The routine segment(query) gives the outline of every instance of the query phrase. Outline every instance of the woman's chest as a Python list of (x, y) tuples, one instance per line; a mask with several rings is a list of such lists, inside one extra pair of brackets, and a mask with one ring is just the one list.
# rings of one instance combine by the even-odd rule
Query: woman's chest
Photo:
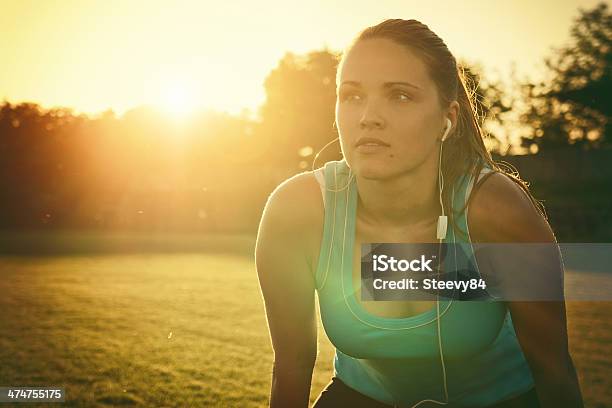
[[(344, 257), (341, 244), (333, 250), (338, 252), (336, 263), (338, 267), (330, 269), (337, 273), (329, 277), (325, 289), (320, 295), (321, 314), (326, 333), (334, 345), (345, 354), (360, 358), (428, 358), (437, 356), (438, 350), (435, 340), (438, 334), (433, 313), (430, 321), (429, 312), (436, 311), (435, 297), (428, 301), (361, 301), (361, 244), (378, 243), (438, 243), (435, 239), (435, 221), (429, 226), (402, 231), (359, 225), (356, 221), (352, 249), (352, 269), (341, 267), (340, 259)], [(500, 304), (477, 302), (453, 302), (451, 306), (441, 307), (440, 312), (443, 322), (441, 326), (448, 350), (444, 351), (451, 357), (456, 357), (474, 354), (491, 343), (498, 334), (506, 313), (504, 306)], [(342, 284), (350, 275), (351, 289)], [(350, 297), (354, 297), (359, 306), (356, 310)], [(396, 319), (412, 318), (422, 320), (400, 321)], [(385, 321), (378, 318), (389, 319)]]
[(403, 300), (383, 301), (379, 300), (373, 301), (361, 301), (361, 295), (362, 281), (361, 276), (362, 244), (377, 243), (436, 243), (430, 238), (435, 237), (436, 229), (435, 223), (417, 228), (403, 230), (399, 229), (387, 229), (373, 226), (357, 221), (356, 224), (352, 258), (352, 282), (356, 299), (367, 312), (380, 317), (393, 318), (406, 318), (426, 312), (435, 306), (435, 300)]

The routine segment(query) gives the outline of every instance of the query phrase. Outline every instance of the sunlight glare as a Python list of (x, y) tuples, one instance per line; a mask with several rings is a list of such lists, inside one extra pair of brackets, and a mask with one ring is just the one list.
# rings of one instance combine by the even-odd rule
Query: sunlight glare
[(187, 83), (174, 82), (165, 88), (161, 103), (163, 109), (176, 118), (183, 119), (195, 110), (196, 104), (196, 96), (194, 91), (194, 87), (189, 86)]

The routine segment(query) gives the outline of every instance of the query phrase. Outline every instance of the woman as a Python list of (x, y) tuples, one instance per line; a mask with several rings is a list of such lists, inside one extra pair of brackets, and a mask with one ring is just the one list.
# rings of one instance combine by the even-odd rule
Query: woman
[[(470, 253), (471, 243), (528, 242), (555, 243), (554, 235), (537, 203), (521, 180), (504, 172), (486, 152), (478, 122), (454, 57), (440, 38), (419, 21), (395, 19), (365, 29), (345, 50), (337, 72), (336, 121), (344, 160), (325, 163), (325, 167), (296, 175), (278, 186), (268, 200), (257, 237), (256, 261), (274, 352), (270, 407), (305, 407), (308, 403), (312, 373), (317, 353), (317, 329), (314, 296), (317, 291), (322, 321), (327, 335), (336, 348), (333, 379), (316, 400), (314, 407), (454, 406), (477, 407), (582, 407), (582, 400), (575, 371), (568, 349), (564, 302), (456, 302), (441, 313), (441, 301), (360, 301), (360, 243), (402, 242), (407, 243), (459, 243), (479, 269), (508, 274), (494, 256)], [(448, 217), (448, 229), (444, 230), (441, 213)]]

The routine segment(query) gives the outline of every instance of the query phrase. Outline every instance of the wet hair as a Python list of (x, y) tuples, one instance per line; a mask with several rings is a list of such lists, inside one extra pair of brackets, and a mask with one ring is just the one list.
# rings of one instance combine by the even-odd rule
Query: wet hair
[[(521, 179), (518, 172), (511, 164), (504, 162), (497, 162), (493, 160), (484, 143), (484, 132), (480, 125), (482, 118), (478, 111), (474, 84), (470, 82), (464, 68), (458, 65), (456, 60), (444, 42), (426, 25), (416, 20), (388, 19), (374, 26), (369, 27), (360, 32), (343, 52), (337, 69), (336, 84), (339, 84), (339, 76), (348, 51), (359, 42), (371, 39), (387, 39), (405, 47), (418, 56), (426, 66), (429, 75), (435, 84), (441, 109), (446, 109), (452, 101), (457, 101), (459, 105), (458, 118), (456, 126), (443, 143), (442, 168), (445, 186), (455, 186), (459, 179), (468, 173), (477, 178), (485, 164), (495, 171), (505, 174), (520, 186), (543, 217), (547, 218), (543, 204), (535, 199), (529, 190), (528, 183)], [(455, 215), (451, 208), (451, 188), (444, 188), (442, 200), (451, 225), (465, 237), (467, 237), (467, 231), (461, 231), (456, 224)], [(468, 204), (461, 209), (460, 214), (464, 212)]]

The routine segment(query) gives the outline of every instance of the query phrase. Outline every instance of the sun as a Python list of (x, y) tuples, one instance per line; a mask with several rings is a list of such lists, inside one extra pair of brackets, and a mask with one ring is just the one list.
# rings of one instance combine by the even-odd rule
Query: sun
[(196, 95), (194, 89), (194, 87), (185, 82), (174, 82), (163, 88), (160, 104), (162, 109), (177, 119), (183, 119), (191, 114), (196, 109)]

